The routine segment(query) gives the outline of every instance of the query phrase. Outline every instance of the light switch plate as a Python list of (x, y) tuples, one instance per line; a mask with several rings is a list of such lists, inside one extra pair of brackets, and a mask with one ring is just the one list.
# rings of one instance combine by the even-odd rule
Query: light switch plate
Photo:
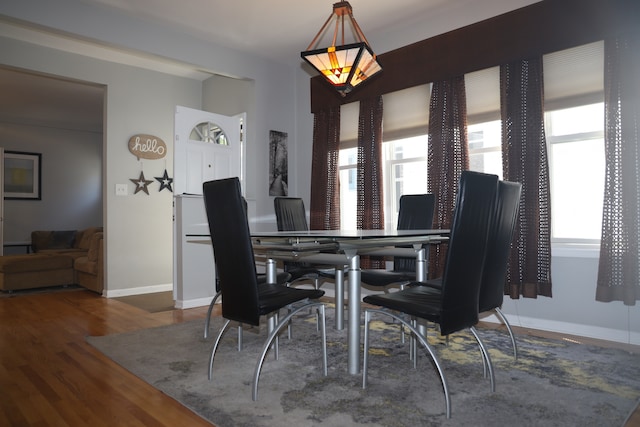
[(128, 193), (128, 185), (126, 184), (116, 184), (115, 187), (115, 194), (118, 196), (126, 196)]

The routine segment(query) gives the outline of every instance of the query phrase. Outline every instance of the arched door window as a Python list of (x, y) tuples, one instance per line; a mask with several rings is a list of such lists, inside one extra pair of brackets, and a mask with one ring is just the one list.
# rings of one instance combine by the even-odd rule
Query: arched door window
[(220, 126), (215, 123), (206, 121), (208, 122), (202, 122), (193, 127), (190, 134), (190, 140), (199, 141), (220, 145), (229, 145), (229, 140)]

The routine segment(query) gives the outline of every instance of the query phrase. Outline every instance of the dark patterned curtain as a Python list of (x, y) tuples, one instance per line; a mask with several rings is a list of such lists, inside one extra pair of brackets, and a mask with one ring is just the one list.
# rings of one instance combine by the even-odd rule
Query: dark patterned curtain
[(606, 171), (601, 244), (596, 296), (596, 300), (605, 302), (622, 301), (626, 305), (634, 305), (640, 297), (640, 238), (639, 234), (640, 202), (640, 108), (640, 37), (637, 33), (634, 37), (624, 36), (605, 41), (605, 141)]
[[(434, 194), (436, 198), (434, 213), (434, 228), (450, 229), (460, 175), (462, 171), (469, 169), (469, 161), (467, 137), (467, 122), (465, 84), (463, 75), (446, 81), (433, 82), (430, 103), (428, 138), (428, 192)], [(429, 278), (439, 277), (443, 274), (447, 245), (442, 243), (429, 249)]]
[[(369, 230), (384, 229), (383, 183), (382, 170), (382, 128), (383, 106), (382, 96), (373, 97), (360, 102), (358, 132), (357, 170), (357, 202), (356, 223), (358, 229)], [(361, 264), (363, 268), (384, 268), (384, 263), (382, 259), (375, 258), (361, 257)]]
[(502, 152), (504, 180), (522, 182), (522, 194), (520, 203), (519, 216), (516, 226), (505, 286), (505, 293), (517, 300), (520, 296), (535, 298), (539, 295), (551, 297), (551, 272), (549, 172), (544, 124), (543, 76), (542, 57), (518, 61), (500, 66), (502, 133)]
[(310, 229), (322, 230), (340, 229), (340, 193), (338, 167), (338, 163), (340, 132), (340, 106), (318, 112), (314, 116), (312, 169), (311, 174)]

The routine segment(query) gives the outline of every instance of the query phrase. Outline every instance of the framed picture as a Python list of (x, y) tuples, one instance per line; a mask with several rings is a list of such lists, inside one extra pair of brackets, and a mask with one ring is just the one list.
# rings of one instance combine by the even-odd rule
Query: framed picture
[(288, 133), (282, 132), (271, 130), (269, 134), (269, 196), (288, 196)]
[(4, 151), (4, 199), (22, 199), (41, 200), (41, 153), (34, 153), (10, 151)]

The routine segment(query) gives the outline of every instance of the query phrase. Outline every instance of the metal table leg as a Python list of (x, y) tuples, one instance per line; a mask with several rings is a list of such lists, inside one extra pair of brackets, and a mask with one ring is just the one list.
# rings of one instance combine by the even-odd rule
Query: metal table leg
[(348, 362), (348, 372), (353, 375), (360, 374), (360, 320), (361, 298), (360, 281), (361, 279), (360, 258), (357, 254), (350, 257), (348, 277)]
[(335, 330), (344, 330), (344, 266), (340, 265), (341, 266), (336, 266), (335, 273)]

